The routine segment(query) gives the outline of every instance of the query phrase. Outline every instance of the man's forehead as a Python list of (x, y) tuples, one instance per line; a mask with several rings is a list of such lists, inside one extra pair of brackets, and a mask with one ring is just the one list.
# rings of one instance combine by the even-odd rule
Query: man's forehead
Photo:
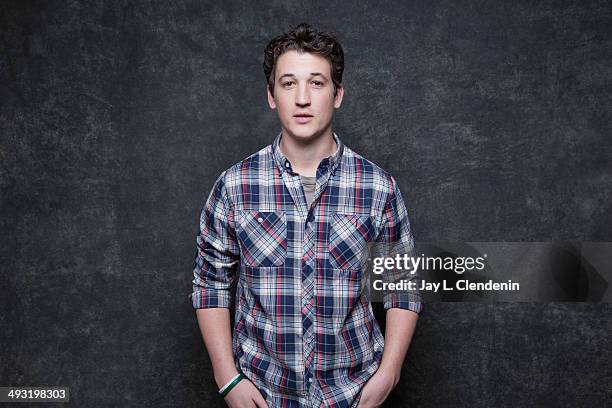
[(277, 59), (276, 68), (276, 76), (278, 77), (290, 75), (291, 76), (310, 76), (317, 74), (327, 77), (329, 77), (331, 72), (331, 64), (324, 58), (319, 55), (307, 52), (300, 53), (294, 50), (291, 50), (284, 53)]

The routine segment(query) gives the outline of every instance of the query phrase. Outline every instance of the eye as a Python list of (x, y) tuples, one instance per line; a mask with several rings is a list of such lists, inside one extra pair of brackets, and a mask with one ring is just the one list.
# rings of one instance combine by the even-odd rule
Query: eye
[(316, 81), (316, 80), (312, 82), (314, 85), (319, 87), (324, 85), (324, 83), (320, 81)]
[(287, 87), (293, 85), (294, 83), (294, 81), (287, 81), (283, 83), (282, 84), (283, 87)]

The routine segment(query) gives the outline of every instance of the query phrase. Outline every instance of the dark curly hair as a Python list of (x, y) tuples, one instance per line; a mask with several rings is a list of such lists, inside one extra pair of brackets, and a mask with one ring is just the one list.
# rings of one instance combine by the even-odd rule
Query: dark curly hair
[(272, 39), (265, 48), (264, 53), (264, 61), (263, 65), (264, 71), (270, 92), (273, 95), (276, 62), (283, 53), (290, 50), (295, 50), (299, 52), (306, 52), (319, 55), (329, 61), (331, 65), (331, 78), (334, 85), (334, 96), (337, 92), (337, 88), (341, 87), (342, 77), (344, 66), (344, 55), (343, 50), (340, 44), (331, 34), (319, 31), (313, 28), (307, 23), (301, 23), (294, 27), (290, 27), (289, 31)]

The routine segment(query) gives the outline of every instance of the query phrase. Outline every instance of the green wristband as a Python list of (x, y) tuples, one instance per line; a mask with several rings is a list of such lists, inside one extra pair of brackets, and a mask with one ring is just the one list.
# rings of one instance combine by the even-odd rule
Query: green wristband
[(219, 396), (220, 394), (223, 398), (224, 397), (245, 377), (241, 372), (235, 379), (221, 390), (219, 392)]

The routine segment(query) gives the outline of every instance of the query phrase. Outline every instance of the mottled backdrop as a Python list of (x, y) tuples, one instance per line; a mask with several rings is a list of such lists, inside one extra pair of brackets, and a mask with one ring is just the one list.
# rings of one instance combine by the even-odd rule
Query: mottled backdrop
[[(336, 33), (345, 48), (345, 100), (337, 115), (335, 130), (349, 146), (396, 175), (406, 201), (417, 241), (612, 241), (612, 4), (608, 1), (547, 1), (337, 2), (277, 1), (273, 2), (97, 1), (6, 1), (0, 3), (0, 268), (0, 385), (54, 385), (71, 387), (72, 406), (208, 407), (221, 405), (190, 301), (192, 271), (199, 212), (219, 172), (270, 142), (279, 129), (275, 113), (267, 108), (262, 62), (265, 43), (290, 25), (305, 21)], [(388, 407), (602, 406), (612, 400), (611, 303), (466, 304), (438, 303), (425, 305), (400, 383), (389, 399)]]

